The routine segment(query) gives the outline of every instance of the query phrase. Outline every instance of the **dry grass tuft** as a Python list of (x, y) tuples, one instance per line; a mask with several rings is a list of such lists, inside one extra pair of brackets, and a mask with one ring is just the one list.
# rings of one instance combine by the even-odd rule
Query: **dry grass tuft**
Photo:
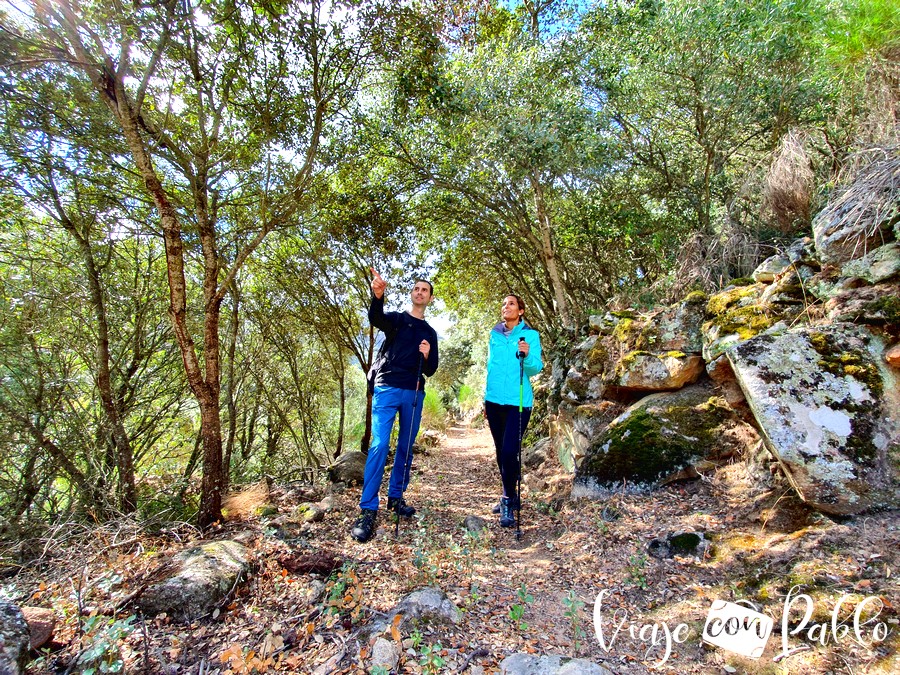
[(809, 156), (805, 148), (806, 138), (802, 132), (792, 130), (784, 138), (774, 156), (765, 178), (763, 187), (762, 218), (784, 234), (795, 234), (809, 225), (815, 177)]
[(829, 223), (828, 230), (833, 231), (846, 227), (860, 230), (855, 243), (854, 258), (864, 254), (870, 245), (880, 246), (884, 244), (884, 229), (897, 221), (900, 215), (900, 146), (867, 149), (852, 156), (839, 177), (839, 181), (847, 186), (836, 193), (825, 208), (816, 216), (816, 220)]
[(228, 520), (241, 519), (253, 514), (260, 507), (266, 504), (269, 500), (269, 489), (265, 479), (255, 483), (225, 497), (223, 501), (223, 510)]

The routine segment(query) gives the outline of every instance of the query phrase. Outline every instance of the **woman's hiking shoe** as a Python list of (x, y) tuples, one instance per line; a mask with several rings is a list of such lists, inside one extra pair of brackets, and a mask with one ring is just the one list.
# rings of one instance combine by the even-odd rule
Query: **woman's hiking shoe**
[(408, 505), (402, 497), (398, 498), (392, 497), (388, 497), (387, 510), (392, 511), (404, 517), (411, 517), (416, 513), (416, 509), (413, 507)]
[(356, 520), (351, 531), (351, 536), (356, 540), (360, 542), (366, 542), (374, 536), (377, 517), (377, 510), (366, 509), (362, 509), (360, 515)]
[(516, 523), (513, 513), (513, 500), (507, 497), (502, 497), (500, 504), (500, 514), (499, 523), (501, 527), (514, 527)]

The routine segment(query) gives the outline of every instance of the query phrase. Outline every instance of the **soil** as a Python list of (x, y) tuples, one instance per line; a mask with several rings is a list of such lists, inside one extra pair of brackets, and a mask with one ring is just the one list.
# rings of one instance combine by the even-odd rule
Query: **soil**
[[(616, 673), (900, 673), (900, 583), (900, 513), (890, 512), (837, 521), (812, 511), (763, 466), (740, 460), (695, 480), (678, 482), (644, 495), (619, 494), (603, 502), (568, 498), (571, 480), (553, 460), (525, 475), (520, 540), (513, 529), (500, 528), (491, 512), (501, 489), (490, 436), (486, 430), (452, 426), (438, 446), (417, 454), (406, 499), (419, 513), (395, 527), (391, 516), (380, 515), (377, 537), (362, 545), (347, 535), (358, 510), (359, 487), (336, 490), (323, 521), (300, 526), (285, 517), (315, 489), (297, 485), (273, 487), (267, 497), (281, 515), (232, 519), (204, 536), (216, 539), (238, 536), (252, 546), (255, 570), (219, 610), (184, 624), (165, 616), (140, 618), (126, 601), (163, 561), (201, 535), (185, 524), (152, 534), (129, 522), (57, 534), (46, 542), (43, 554), (4, 583), (3, 590), (21, 604), (51, 607), (59, 619), (53, 643), (27, 672), (65, 672), (78, 652), (107, 643), (106, 661), (134, 673), (367, 673), (375, 636), (364, 633), (411, 591), (431, 585), (442, 589), (462, 612), (458, 623), (390, 626), (381, 636), (402, 644), (399, 672), (496, 673), (507, 656), (519, 652), (586, 658)], [(705, 644), (701, 636), (714, 602), (728, 601), (771, 617), (774, 629), (759, 659), (738, 655), (752, 639), (749, 630), (734, 636), (733, 650)], [(711, 546), (662, 560), (647, 554), (651, 540), (684, 531), (703, 533)], [(467, 534), (461, 524), (468, 515), (483, 517), (488, 527), (479, 535)], [(859, 607), (858, 634), (854, 631), (854, 611)]]

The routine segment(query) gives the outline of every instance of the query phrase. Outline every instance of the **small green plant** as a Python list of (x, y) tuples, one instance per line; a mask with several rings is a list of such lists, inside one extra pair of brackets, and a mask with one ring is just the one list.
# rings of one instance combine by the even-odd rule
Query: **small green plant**
[(627, 580), (643, 590), (649, 589), (646, 578), (646, 567), (647, 559), (644, 554), (638, 555), (632, 554), (629, 558)]
[(94, 673), (123, 673), (125, 664), (120, 653), (119, 644), (136, 628), (132, 625), (135, 620), (135, 616), (130, 616), (124, 619), (117, 619), (101, 615), (95, 615), (84, 618), (82, 642), (87, 646), (77, 655), (77, 665), (81, 674), (86, 675), (94, 675)]
[(435, 582), (439, 568), (433, 559), (433, 552), (430, 548), (429, 543), (433, 540), (426, 527), (422, 526), (415, 532), (415, 543), (412, 561), (417, 570), (417, 581), (426, 585), (430, 585)]
[(422, 635), (419, 630), (415, 630), (411, 633), (410, 637), (413, 649), (418, 650), (418, 649), (422, 642)]
[(573, 590), (570, 590), (562, 602), (566, 608), (564, 614), (569, 620), (574, 639), (574, 649), (577, 654), (580, 644), (580, 640), (584, 639), (585, 633), (581, 625), (581, 611), (585, 603), (578, 598)]
[(375, 665), (377, 666), (372, 666), (369, 670), (369, 675), (390, 675), (390, 670), (384, 666), (380, 665)]
[(327, 596), (324, 605), (328, 614), (349, 617), (354, 624), (362, 617), (362, 586), (353, 564), (345, 563), (339, 572), (334, 572), (326, 585)]
[(526, 586), (523, 581), (517, 593), (518, 603), (511, 606), (507, 615), (513, 623), (518, 626), (519, 630), (526, 630), (529, 626), (523, 619), (526, 605), (531, 604), (534, 600), (533, 596), (527, 592)]
[(423, 674), (432, 675), (439, 673), (447, 661), (439, 654), (443, 649), (440, 642), (433, 645), (427, 645), (422, 648), (420, 654), (421, 657), (419, 662), (423, 670)]

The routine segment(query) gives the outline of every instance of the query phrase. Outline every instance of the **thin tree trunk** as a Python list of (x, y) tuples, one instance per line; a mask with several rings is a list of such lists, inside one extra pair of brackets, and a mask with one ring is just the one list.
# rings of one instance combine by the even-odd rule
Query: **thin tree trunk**
[(534, 194), (534, 200), (539, 227), (542, 255), (550, 280), (560, 318), (564, 327), (573, 329), (573, 324), (567, 298), (566, 288), (559, 269), (552, 241), (552, 229), (550, 216), (546, 205), (543, 188), (536, 176), (532, 172), (530, 179)]
[(234, 449), (237, 430), (237, 418), (234, 390), (236, 344), (239, 326), (239, 312), (240, 298), (236, 283), (231, 287), (232, 303), (232, 309), (229, 326), (229, 335), (230, 339), (227, 352), (228, 363), (226, 377), (226, 403), (228, 414), (228, 425), (223, 465), (225, 483), (223, 488), (227, 490), (230, 479), (230, 464)]

